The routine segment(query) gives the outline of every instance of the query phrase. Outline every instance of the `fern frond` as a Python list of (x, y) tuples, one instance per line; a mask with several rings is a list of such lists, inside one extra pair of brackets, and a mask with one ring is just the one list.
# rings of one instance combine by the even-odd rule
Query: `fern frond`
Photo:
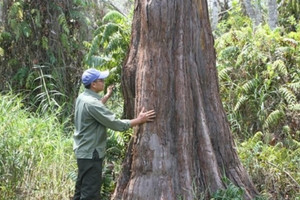
[(231, 46), (227, 47), (223, 50), (220, 52), (220, 55), (223, 57), (229, 57), (233, 56), (238, 53), (239, 49), (238, 47), (234, 46)]
[(258, 79), (254, 78), (255, 79), (250, 80), (244, 84), (243, 83), (242, 89), (246, 92), (244, 93), (248, 93), (250, 92), (257, 87)]
[(110, 37), (118, 31), (119, 31), (119, 26), (117, 24), (111, 23), (109, 23), (105, 25), (105, 29), (102, 36), (101, 44), (104, 44), (104, 42), (108, 41)]
[(117, 23), (121, 23), (125, 21), (126, 21), (126, 19), (124, 15), (123, 15), (119, 12), (113, 10), (113, 11), (108, 12), (103, 18), (102, 20), (104, 23), (111, 22)]
[(295, 91), (299, 91), (300, 87), (300, 81), (293, 83), (289, 83), (288, 86), (290, 88), (294, 91), (297, 92)]
[(93, 67), (97, 68), (102, 66), (111, 60), (111, 58), (102, 56), (91, 56), (87, 63), (85, 63), (91, 67)]
[(116, 50), (120, 49), (124, 51), (126, 51), (128, 46), (127, 47), (128, 43), (124, 43), (124, 39), (118, 34), (114, 34), (118, 36), (116, 37), (111, 38), (111, 39), (108, 44), (105, 50), (105, 53), (111, 53), (109, 52), (118, 51)]
[(289, 105), (293, 105), (296, 104), (297, 100), (295, 99), (297, 99), (295, 95), (294, 95), (292, 91), (284, 87), (281, 87), (279, 90), (279, 91), (282, 95)]
[(219, 81), (220, 80), (231, 80), (230, 75), (229, 77), (229, 72), (231, 72), (233, 68), (232, 67), (229, 67), (225, 68), (218, 72)]
[(300, 103), (296, 103), (298, 104), (289, 105), (288, 108), (292, 111), (300, 111)]
[(64, 33), (62, 34), (61, 34), (60, 38), (62, 43), (65, 49), (66, 48), (69, 52), (70, 47), (68, 39), (68, 36)]
[(281, 60), (276, 60), (273, 64), (272, 66), (274, 70), (278, 70), (280, 74), (284, 75), (288, 75), (288, 71), (286, 66), (284, 62)]
[(68, 34), (70, 33), (70, 31), (68, 27), (67, 21), (64, 14), (63, 13), (59, 15), (58, 20), (59, 24), (61, 25), (63, 30)]
[(239, 99), (234, 108), (234, 111), (237, 111), (248, 99), (248, 97), (247, 96), (243, 96), (240, 98)]
[(240, 66), (243, 62), (247, 56), (248, 55), (250, 54), (251, 50), (250, 48), (252, 47), (248, 44), (246, 44), (243, 48), (240, 53), (237, 57), (236, 61), (235, 66)]
[(102, 34), (103, 30), (104, 32), (105, 26), (106, 25), (103, 25), (99, 27), (94, 31), (94, 36), (96, 36), (100, 34)]
[(88, 58), (89, 58), (96, 53), (99, 49), (100, 43), (102, 39), (102, 37), (99, 33), (99, 35), (96, 35), (93, 40), (91, 44), (91, 46), (88, 54)]
[(291, 46), (295, 46), (295, 47), (299, 44), (296, 40), (289, 38), (284, 38), (283, 41), (290, 44)]
[(285, 54), (289, 53), (290, 51), (290, 47), (278, 47), (277, 49), (276, 47), (275, 55), (279, 57), (284, 55)]
[(264, 122), (263, 127), (265, 129), (269, 128), (271, 125), (275, 125), (280, 120), (284, 113), (280, 110), (276, 110), (272, 112), (268, 115), (268, 116)]

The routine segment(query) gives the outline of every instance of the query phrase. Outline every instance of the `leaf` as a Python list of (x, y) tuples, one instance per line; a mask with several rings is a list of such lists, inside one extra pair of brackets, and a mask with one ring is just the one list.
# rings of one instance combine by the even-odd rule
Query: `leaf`
[(271, 112), (267, 118), (266, 119), (263, 125), (263, 128), (266, 129), (270, 127), (271, 125), (275, 125), (280, 120), (284, 113), (280, 110), (276, 110), (272, 112)]
[(103, 65), (111, 60), (109, 57), (97, 56), (91, 56), (88, 62), (87, 63), (88, 65), (92, 67), (97, 67), (95, 68), (99, 67), (103, 66)]
[(42, 47), (47, 50), (49, 48), (48, 43), (48, 38), (44, 36), (42, 38)]
[(218, 72), (219, 81), (220, 80), (231, 80), (230, 75), (229, 77), (229, 72), (231, 72), (233, 68), (232, 67), (229, 67), (225, 68)]
[(20, 25), (22, 26), (22, 31), (26, 38), (27, 37), (28, 38), (31, 34), (32, 31), (31, 30), (29, 26), (26, 22), (24, 22)]
[(289, 107), (288, 108), (293, 111), (300, 111), (300, 105), (298, 102), (297, 104), (289, 105)]
[(250, 92), (256, 88), (258, 83), (259, 82), (257, 78), (253, 78), (255, 79), (250, 80), (243, 85), (242, 88), (245, 92), (245, 93), (249, 93)]
[(272, 64), (274, 70), (276, 70), (276, 69), (283, 75), (288, 75), (288, 71), (286, 66), (284, 62), (281, 60), (276, 60), (273, 64), (273, 66)]
[(106, 43), (112, 35), (118, 31), (119, 31), (119, 26), (117, 24), (111, 23), (107, 23), (109, 24), (106, 24), (102, 37), (102, 39), (100, 43), (101, 44), (103, 45), (105, 41)]
[(113, 11), (108, 12), (102, 19), (103, 22), (106, 23), (108, 22), (121, 23), (125, 21), (126, 21), (126, 17), (120, 13), (118, 12), (113, 10)]
[(239, 99), (234, 108), (234, 111), (237, 111), (248, 99), (248, 97), (247, 96), (243, 96), (240, 98)]
[(281, 87), (279, 90), (279, 91), (283, 96), (285, 100), (286, 100), (289, 105), (293, 105), (296, 104), (297, 100), (295, 99), (297, 99), (295, 95), (294, 95), (292, 91), (284, 87)]
[(66, 33), (67, 34), (71, 33), (70, 32), (69, 28), (68, 27), (67, 21), (65, 17), (64, 13), (63, 13), (59, 15), (58, 20), (59, 24), (61, 25), (63, 29)]
[(292, 91), (296, 91), (294, 92), (299, 91), (300, 87), (300, 81), (297, 82), (291, 83), (288, 84), (289, 89), (290, 88), (294, 90)]

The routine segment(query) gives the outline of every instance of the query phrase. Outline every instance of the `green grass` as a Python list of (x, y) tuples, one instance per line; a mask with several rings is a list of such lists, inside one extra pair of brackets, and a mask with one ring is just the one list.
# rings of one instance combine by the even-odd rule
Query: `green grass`
[(65, 133), (63, 124), (59, 122), (56, 114), (44, 114), (40, 116), (32, 114), (22, 107), (21, 99), (17, 96), (9, 95), (4, 96), (0, 95), (0, 150), (0, 186), (1, 200), (16, 199), (68, 199), (73, 193), (74, 183), (72, 179), (76, 170), (76, 165), (72, 150), (72, 140), (71, 133)]

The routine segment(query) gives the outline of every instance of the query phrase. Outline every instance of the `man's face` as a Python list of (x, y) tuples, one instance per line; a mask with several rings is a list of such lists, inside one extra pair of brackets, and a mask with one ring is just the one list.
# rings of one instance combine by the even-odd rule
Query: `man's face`
[(104, 90), (104, 80), (102, 79), (99, 79), (95, 80), (93, 83), (92, 81), (91, 89), (97, 93), (98, 93)]

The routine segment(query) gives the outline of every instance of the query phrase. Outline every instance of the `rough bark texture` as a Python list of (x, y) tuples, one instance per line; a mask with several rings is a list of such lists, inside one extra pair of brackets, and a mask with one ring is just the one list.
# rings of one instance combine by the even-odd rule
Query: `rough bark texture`
[[(213, 38), (210, 27), (206, 0), (194, 0), (190, 1), (182, 0), (154, 0), (148, 1), (136, 0), (134, 14), (131, 45), (127, 60), (123, 70), (123, 82), (126, 101), (130, 106), (135, 105), (135, 115), (139, 112), (144, 105), (146, 109), (155, 109), (157, 116), (155, 122), (146, 124), (135, 129), (124, 164), (124, 167), (112, 199), (149, 200), (200, 199), (200, 195), (205, 195), (207, 199), (211, 193), (224, 186), (221, 178), (224, 174), (235, 184), (246, 189), (246, 200), (254, 197), (257, 193), (247, 174), (241, 164), (235, 151), (233, 141), (219, 95)], [(132, 114), (127, 109), (128, 117)]]

